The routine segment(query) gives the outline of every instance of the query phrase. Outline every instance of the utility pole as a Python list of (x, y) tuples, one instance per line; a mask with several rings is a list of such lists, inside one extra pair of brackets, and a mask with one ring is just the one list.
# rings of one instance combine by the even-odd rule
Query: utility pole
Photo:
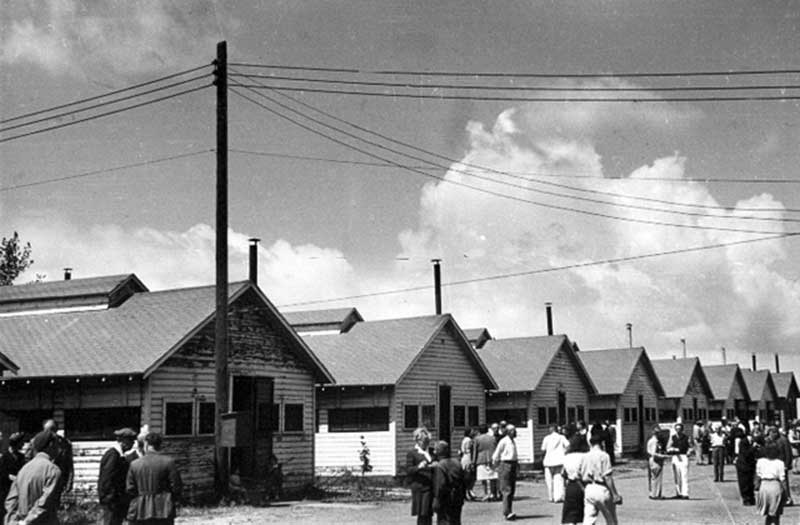
[(217, 97), (217, 118), (216, 173), (217, 177), (216, 198), (216, 303), (215, 328), (215, 457), (217, 497), (227, 496), (229, 486), (227, 449), (222, 446), (222, 415), (228, 411), (228, 334), (227, 317), (228, 295), (228, 241), (227, 237), (228, 221), (228, 177), (227, 96), (227, 50), (225, 40), (217, 43), (217, 55), (214, 72)]

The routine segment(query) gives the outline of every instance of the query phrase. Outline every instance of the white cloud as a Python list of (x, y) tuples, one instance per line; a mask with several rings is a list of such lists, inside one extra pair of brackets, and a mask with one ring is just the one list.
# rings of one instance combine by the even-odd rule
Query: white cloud
[(34, 14), (10, 22), (10, 26), (2, 41), (1, 62), (7, 64), (24, 63), (37, 65), (52, 73), (89, 77), (100, 81), (139, 74), (192, 66), (208, 62), (225, 29), (236, 24), (226, 16), (220, 17), (216, 11), (216, 3), (209, 0), (194, 2), (181, 8), (161, 1), (112, 2), (107, 0), (91, 2), (79, 2), (75, 0), (47, 0), (38, 4)]

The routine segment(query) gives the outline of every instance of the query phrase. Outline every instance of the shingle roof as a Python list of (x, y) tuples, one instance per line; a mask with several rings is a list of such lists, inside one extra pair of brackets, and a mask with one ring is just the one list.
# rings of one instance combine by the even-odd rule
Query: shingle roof
[(779, 373), (773, 373), (771, 374), (773, 382), (775, 386), (778, 397), (783, 398), (791, 397), (792, 393), (796, 398), (800, 393), (798, 390), (798, 386), (793, 372), (783, 372)]
[[(528, 337), (490, 340), (477, 352), (498, 384), (498, 390), (512, 392), (531, 391), (537, 388), (549, 365), (561, 347), (565, 346), (566, 350), (574, 358), (574, 351), (566, 335), (556, 335), (552, 336)], [(588, 390), (593, 393), (594, 388), (579, 360), (574, 359), (575, 364), (578, 368), (578, 372), (584, 379)]]
[[(729, 398), (735, 381), (737, 380), (737, 375), (741, 377), (741, 373), (737, 364), (723, 365), (703, 366), (703, 370), (711, 388), (713, 400), (725, 400)], [(748, 400), (750, 395), (747, 391), (747, 386), (742, 377), (744, 393)]]
[(352, 316), (356, 321), (361, 322), (363, 318), (355, 307), (346, 307), (344, 308), (312, 310), (290, 311), (282, 312), (283, 316), (291, 326), (298, 328), (304, 326), (327, 325), (336, 325), (341, 327)]
[[(154, 366), (187, 338), (213, 318), (216, 306), (215, 286), (197, 287), (135, 294), (119, 307), (101, 310), (20, 316), (0, 319), (0, 338), (3, 342), (3, 349), (19, 366), (18, 378), (105, 375), (125, 375), (148, 374)], [(279, 318), (278, 313), (258, 289), (248, 282), (229, 284), (229, 297), (232, 301), (250, 288), (254, 289)], [(312, 360), (316, 360), (301, 340), (286, 324), (285, 329), (310, 356)], [(318, 361), (317, 372), (323, 377), (329, 375)]]
[(480, 348), (484, 346), (486, 342), (492, 339), (492, 337), (487, 328), (473, 328), (469, 329), (464, 329), (464, 333), (468, 340), (473, 343), (476, 348)]
[(582, 351), (577, 354), (597, 390), (598, 395), (620, 395), (624, 392), (630, 380), (637, 363), (641, 358), (659, 396), (663, 396), (663, 389), (655, 373), (643, 347)]
[(652, 365), (664, 390), (665, 398), (676, 398), (683, 397), (686, 393), (691, 383), (692, 376), (697, 373), (708, 397), (712, 395), (710, 387), (697, 357), (689, 357), (691, 358), (673, 359), (665, 359), (651, 360)]
[(755, 371), (746, 369), (741, 369), (741, 372), (747, 386), (751, 401), (756, 402), (764, 398), (764, 394), (765, 390), (769, 389), (774, 397), (778, 396), (775, 390), (775, 386), (770, 376), (770, 372), (767, 370), (759, 370)]
[[(451, 322), (459, 333), (460, 329), (449, 314), (418, 317), (382, 320), (357, 323), (348, 333), (329, 335), (306, 335), (304, 340), (332, 374), (335, 383), (342, 385), (394, 385), (400, 380), (439, 331)], [(465, 337), (462, 346), (479, 370), (488, 388), (494, 388), (496, 384)]]
[(0, 287), (0, 303), (47, 299), (67, 298), (76, 296), (99, 295), (109, 295), (119, 286), (130, 278), (135, 278), (135, 274), (123, 274), (118, 275), (56, 281), (42, 282)]

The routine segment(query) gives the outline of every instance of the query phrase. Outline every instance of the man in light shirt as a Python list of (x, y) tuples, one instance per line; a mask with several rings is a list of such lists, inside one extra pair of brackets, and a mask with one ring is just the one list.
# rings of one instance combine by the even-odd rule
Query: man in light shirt
[(595, 525), (598, 514), (603, 515), (608, 525), (618, 525), (616, 506), (622, 503), (622, 499), (616, 489), (613, 478), (613, 471), (608, 454), (602, 450), (603, 440), (601, 435), (597, 434), (591, 437), (591, 450), (585, 454), (581, 466), (581, 476), (585, 485), (584, 494), (584, 525)]
[(727, 441), (725, 434), (723, 432), (721, 425), (716, 427), (709, 437), (710, 441), (710, 446), (712, 457), (712, 461), (714, 469), (714, 482), (724, 482), (724, 469)]
[(517, 448), (515, 440), (516, 436), (516, 430), (513, 424), (507, 424), (505, 435), (498, 444), (493, 454), (492, 459), (493, 464), (497, 466), (500, 491), (502, 496), (503, 515), (506, 520), (514, 520), (517, 516), (512, 510), (513, 500), (515, 492), (518, 466), (518, 459)]
[(564, 483), (561, 475), (565, 454), (568, 447), (569, 443), (565, 436), (558, 432), (556, 425), (551, 425), (549, 434), (542, 441), (541, 449), (545, 454), (543, 460), (543, 465), (548, 498), (549, 502), (559, 502), (563, 501), (564, 493)]

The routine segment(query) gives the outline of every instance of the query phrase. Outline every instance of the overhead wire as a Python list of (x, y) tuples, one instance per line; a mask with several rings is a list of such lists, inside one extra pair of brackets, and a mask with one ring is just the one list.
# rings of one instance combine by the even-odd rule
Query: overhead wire
[(198, 91), (209, 87), (213, 84), (209, 83), (197, 87), (191, 88), (167, 95), (135, 104), (130, 105), (113, 110), (59, 124), (7, 137), (0, 138), (0, 143), (3, 143), (34, 135), (70, 126), (119, 113), (159, 102)]
[(101, 94), (76, 100), (63, 104), (7, 118), (0, 120), (0, 125), (5, 123), (35, 116), (49, 112), (54, 111), (104, 98), (121, 93), (133, 90), (198, 71), (211, 66), (209, 63), (172, 74), (164, 76), (148, 81), (136, 84)]
[[(628, 256), (543, 268), (510, 273), (486, 276), (441, 283), (442, 287), (452, 287), (483, 282), (556, 272), (560, 271), (643, 260), (652, 258), (711, 250), (728, 247), (799, 236), (800, 232), (796, 232), (777, 235), (685, 248)], [(313, 300), (278, 305), (279, 308), (303, 306), (397, 294), (428, 290), (432, 289), (433, 285), (421, 285), (421, 286), (401, 288), (325, 299)]]
[[(258, 106), (300, 127), (343, 146), (371, 157), (394, 165), (399, 168), (447, 183), (460, 186), (499, 197), (520, 202), (524, 202), (542, 207), (597, 217), (607, 218), (626, 222), (693, 229), (758, 234), (783, 234), (784, 232), (719, 227), (690, 224), (673, 223), (628, 217), (623, 217), (586, 210), (536, 201), (475, 186), (418, 170), (350, 144), (311, 127), (266, 106), (231, 87), (232, 92)], [(410, 156), (358, 136), (341, 129), (308, 116), (275, 100), (260, 92), (253, 91), (273, 103), (297, 114), (304, 118), (323, 126), (327, 127), (344, 135), (385, 150), (392, 151), (399, 155)], [(233, 87), (244, 87), (236, 83), (232, 83)]]
[[(398, 140), (365, 127), (351, 122), (283, 93), (275, 89), (275, 93), (314, 112), (358, 130), (402, 146), (445, 161), (450, 164), (459, 163), (470, 168), (537, 183), (543, 185), (562, 188), (585, 193), (604, 195), (627, 199), (638, 200), (687, 208), (729, 210), (726, 207), (687, 203), (682, 203), (639, 196), (634, 196), (612, 192), (583, 188), (516, 175), (510, 172), (468, 163), (464, 163), (406, 142)], [(800, 211), (775, 208), (764, 208), (740, 207), (737, 211), (749, 211), (761, 213), (768, 212), (777, 212)], [(777, 222), (793, 222), (793, 220), (787, 221), (778, 220)], [(753, 220), (762, 220), (760, 217)], [(539, 191), (533, 189), (529, 191)], [(579, 200), (582, 198), (574, 197)]]
[(33, 187), (58, 182), (82, 178), (107, 173), (129, 169), (157, 164), (174, 160), (193, 157), (216, 151), (214, 148), (204, 150), (151, 159), (135, 163), (120, 165), (112, 167), (99, 169), (55, 178), (7, 186), (0, 187), (0, 192), (6, 192), (19, 189)]

